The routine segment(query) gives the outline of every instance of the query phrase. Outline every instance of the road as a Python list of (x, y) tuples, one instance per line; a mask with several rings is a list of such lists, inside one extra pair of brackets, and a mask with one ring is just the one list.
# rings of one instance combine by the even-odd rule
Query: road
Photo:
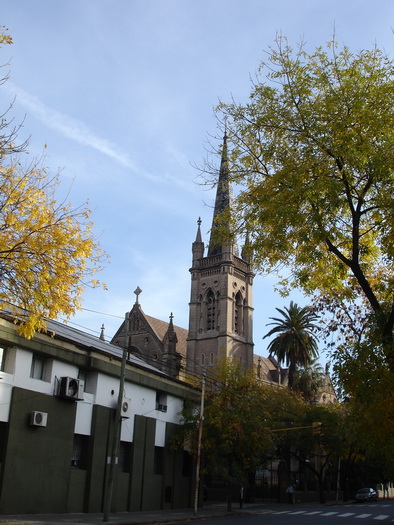
[[(308, 525), (355, 525), (382, 524), (394, 522), (394, 501), (381, 502), (375, 503), (358, 503), (331, 505), (318, 505), (308, 504), (304, 505), (300, 503), (293, 506), (287, 505), (276, 506), (267, 504), (260, 508), (252, 509), (248, 512), (241, 515), (224, 518), (214, 518), (208, 521), (210, 525)], [(193, 525), (205, 524), (208, 522), (201, 520), (193, 521)]]

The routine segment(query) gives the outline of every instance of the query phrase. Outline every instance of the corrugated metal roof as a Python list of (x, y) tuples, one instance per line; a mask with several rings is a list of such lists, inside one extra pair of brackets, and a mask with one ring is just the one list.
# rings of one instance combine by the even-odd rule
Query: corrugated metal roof
[[(120, 347), (104, 341), (97, 337), (89, 334), (63, 323), (53, 320), (46, 320), (47, 328), (47, 332), (55, 335), (55, 339), (58, 338), (69, 342), (81, 347), (93, 349), (102, 353), (121, 359), (123, 354), (123, 349)], [(151, 371), (165, 375), (167, 374), (148, 364), (146, 362), (131, 354), (128, 360), (128, 362)], [(0, 316), (12, 322), (15, 319), (13, 313), (9, 310), (4, 310), (0, 312)]]

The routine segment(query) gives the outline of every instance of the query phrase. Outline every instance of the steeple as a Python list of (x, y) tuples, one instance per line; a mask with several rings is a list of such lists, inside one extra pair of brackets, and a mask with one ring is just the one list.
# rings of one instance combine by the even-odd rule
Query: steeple
[(204, 257), (204, 246), (201, 236), (200, 222), (199, 218), (197, 234), (193, 247), (193, 263), (190, 269), (191, 277), (191, 290), (189, 306), (189, 329), (187, 343), (187, 370), (198, 373), (207, 368), (217, 366), (221, 359), (229, 358), (238, 362), (244, 370), (253, 367), (253, 335), (252, 330), (253, 312), (252, 299), (253, 273), (248, 261), (239, 257), (235, 239), (232, 235), (230, 218), (232, 201), (232, 191), (228, 163), (227, 134), (224, 134), (221, 160), (208, 255)]
[(238, 250), (237, 245), (232, 243), (231, 239), (227, 239), (224, 241), (220, 239), (221, 235), (226, 229), (229, 234), (229, 221), (224, 219), (223, 218), (223, 214), (231, 210), (232, 202), (232, 187), (229, 177), (228, 158), (227, 133), (225, 132), (223, 139), (223, 143), (218, 183), (210, 239), (208, 252), (208, 256), (222, 254), (226, 245), (233, 244), (231, 249), (233, 254), (238, 256)]

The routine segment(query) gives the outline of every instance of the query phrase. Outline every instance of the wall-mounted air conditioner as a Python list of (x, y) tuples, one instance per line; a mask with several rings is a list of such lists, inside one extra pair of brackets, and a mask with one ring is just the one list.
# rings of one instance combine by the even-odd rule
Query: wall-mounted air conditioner
[(30, 415), (30, 425), (32, 426), (41, 427), (45, 427), (47, 426), (47, 422), (48, 414), (44, 412), (38, 411), (32, 411)]
[(130, 418), (131, 416), (131, 399), (129, 398), (123, 397), (121, 408), (121, 417), (124, 418)]
[(69, 377), (61, 377), (59, 384), (59, 396), (64, 399), (73, 400), (83, 400), (84, 382), (81, 380)]

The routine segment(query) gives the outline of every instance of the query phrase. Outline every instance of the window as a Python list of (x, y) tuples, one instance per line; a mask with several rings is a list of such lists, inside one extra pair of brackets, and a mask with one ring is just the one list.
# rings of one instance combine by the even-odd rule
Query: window
[(167, 395), (164, 393), (160, 392), (156, 392), (156, 410), (164, 412), (167, 412)]
[(86, 470), (87, 466), (89, 445), (89, 436), (77, 434), (74, 435), (73, 449), (71, 461), (71, 467), (77, 469), (81, 469)]
[(121, 441), (120, 443), (119, 454), (119, 464), (118, 462), (119, 471), (129, 473), (131, 470), (131, 459), (132, 443), (130, 442), (125, 442)]
[(216, 305), (214, 293), (210, 290), (207, 295), (207, 330), (213, 330), (215, 329), (216, 321)]
[(6, 360), (7, 348), (1, 347), (0, 348), (0, 371), (5, 371), (5, 364)]
[(44, 380), (45, 366), (45, 359), (37, 356), (33, 354), (31, 369), (30, 377), (36, 379), (40, 380)]
[(213, 366), (214, 364), (214, 355), (212, 351), (210, 354), (210, 365)]
[(243, 326), (244, 321), (243, 317), (244, 311), (244, 304), (242, 295), (239, 291), (234, 299), (234, 332), (243, 335), (244, 331), (244, 324)]
[(164, 448), (155, 446), (154, 455), (154, 474), (158, 475), (162, 475), (163, 473), (164, 452)]
[(201, 355), (201, 365), (204, 366), (205, 364), (205, 355), (203, 352)]

